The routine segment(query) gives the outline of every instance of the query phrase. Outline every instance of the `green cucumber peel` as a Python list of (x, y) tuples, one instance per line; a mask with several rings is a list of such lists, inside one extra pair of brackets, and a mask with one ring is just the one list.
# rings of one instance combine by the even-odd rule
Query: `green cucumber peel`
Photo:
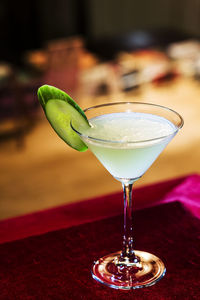
[(45, 110), (45, 106), (50, 99), (58, 99), (63, 100), (67, 102), (71, 105), (76, 109), (78, 110), (81, 115), (85, 118), (88, 123), (89, 125), (89, 123), (85, 114), (78, 104), (65, 92), (53, 86), (49, 85), (44, 85), (39, 88), (37, 93), (39, 101), (44, 110)]
[(88, 149), (87, 145), (82, 141), (80, 137), (71, 127), (71, 122), (77, 126), (75, 128), (81, 127), (82, 128), (86, 128), (90, 127), (88, 120), (83, 110), (79, 106), (68, 94), (61, 90), (55, 87), (48, 85), (42, 85), (38, 90), (38, 99), (45, 113), (47, 119), (51, 125), (60, 138), (70, 146), (75, 149), (82, 152)]

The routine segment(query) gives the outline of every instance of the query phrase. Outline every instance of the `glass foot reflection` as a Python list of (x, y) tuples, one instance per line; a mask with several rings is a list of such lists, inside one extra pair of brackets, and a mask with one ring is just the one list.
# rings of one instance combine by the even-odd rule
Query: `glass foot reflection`
[(149, 286), (155, 284), (159, 280), (165, 275), (166, 271), (165, 267), (162, 261), (156, 256), (146, 252), (140, 251), (135, 251), (135, 254), (139, 261), (135, 264), (131, 264), (127, 265), (118, 263), (120, 260), (120, 256), (121, 252), (118, 252), (107, 255), (95, 262), (92, 268), (92, 274), (93, 278), (102, 283), (110, 287), (117, 289), (134, 289)]

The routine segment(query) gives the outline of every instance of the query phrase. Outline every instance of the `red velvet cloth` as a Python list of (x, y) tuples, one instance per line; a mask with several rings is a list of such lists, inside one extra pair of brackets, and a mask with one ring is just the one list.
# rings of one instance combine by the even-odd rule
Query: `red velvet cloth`
[[(120, 192), (109, 195), (104, 195), (96, 198), (74, 203), (35, 213), (30, 214), (23, 216), (0, 221), (0, 243), (2, 243), (27, 237), (29, 236), (36, 235), (51, 231), (69, 227), (97, 220), (108, 217), (114, 216), (123, 213), (123, 195), (121, 190)], [(133, 196), (134, 209), (139, 209), (153, 205), (155, 205), (162, 200), (165, 195), (187, 178), (179, 178), (154, 184), (140, 188), (134, 189)], [(189, 176), (188, 179), (193, 178), (193, 176)]]
[[(195, 207), (200, 201), (199, 176), (195, 175), (180, 180), (178, 185), (171, 185), (171, 189), (166, 189), (167, 184), (163, 183), (159, 191), (159, 186), (153, 191), (151, 186), (141, 189), (142, 193), (137, 197), (145, 204), (144, 198), (150, 196), (154, 198), (154, 205), (164, 201), (164, 205), (158, 205), (135, 211), (134, 221), (135, 227), (135, 248), (153, 253), (161, 258), (165, 263), (167, 270), (166, 276), (154, 286), (132, 291), (122, 291), (109, 288), (91, 279), (90, 268), (93, 261), (106, 254), (117, 251), (121, 248), (123, 220), (122, 215), (91, 222), (19, 240), (1, 244), (0, 249), (0, 299), (4, 300), (23, 299), (88, 299), (135, 299), (151, 299), (155, 300), (180, 299), (200, 299), (200, 220), (191, 214)], [(184, 206), (175, 200), (180, 200), (185, 202), (188, 197), (188, 203), (195, 200), (190, 206)], [(188, 207), (193, 207), (192, 211), (188, 212)]]

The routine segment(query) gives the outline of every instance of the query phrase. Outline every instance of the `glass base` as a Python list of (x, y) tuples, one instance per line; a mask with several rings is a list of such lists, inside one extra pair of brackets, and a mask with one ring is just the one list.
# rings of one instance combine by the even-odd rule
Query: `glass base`
[(150, 286), (154, 284), (158, 281), (165, 275), (166, 271), (165, 267), (162, 261), (157, 257), (149, 253), (141, 251), (134, 251), (137, 259), (137, 263), (128, 263), (124, 262), (120, 263), (120, 257), (121, 251), (107, 255), (95, 262), (92, 268), (92, 274), (93, 278), (102, 283), (112, 288), (119, 289), (126, 289), (124, 290), (135, 289)]

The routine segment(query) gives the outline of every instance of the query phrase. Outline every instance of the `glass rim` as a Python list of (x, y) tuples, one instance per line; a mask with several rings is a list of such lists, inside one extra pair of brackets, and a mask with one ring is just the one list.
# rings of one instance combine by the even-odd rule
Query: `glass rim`
[(178, 116), (180, 120), (180, 125), (178, 126), (174, 126), (177, 128), (173, 132), (167, 135), (164, 135), (159, 137), (148, 139), (136, 141), (121, 141), (123, 140), (116, 141), (105, 139), (98, 138), (87, 135), (82, 133), (75, 128), (74, 129), (73, 124), (72, 125), (73, 120), (71, 120), (70, 125), (71, 127), (79, 136), (89, 140), (98, 142), (102, 143), (113, 144), (117, 145), (118, 144), (137, 144), (151, 142), (161, 140), (176, 134), (183, 126), (184, 125), (184, 121), (182, 117), (179, 113), (172, 109), (162, 105), (152, 103), (144, 102), (124, 101), (126, 102), (121, 101), (117, 102), (110, 102), (92, 106), (87, 108), (82, 111), (86, 112), (91, 110), (102, 107), (120, 105), (130, 104), (143, 105), (152, 106), (169, 111), (173, 113), (177, 116)]

